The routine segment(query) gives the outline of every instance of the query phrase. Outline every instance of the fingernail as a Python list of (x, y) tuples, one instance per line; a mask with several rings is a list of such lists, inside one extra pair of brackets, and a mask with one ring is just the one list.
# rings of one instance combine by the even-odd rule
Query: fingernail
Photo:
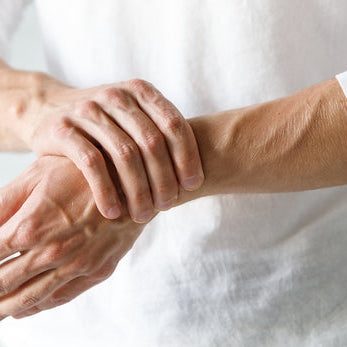
[(16, 319), (21, 319), (27, 317), (27, 315), (25, 314), (19, 314), (11, 316)]
[(107, 214), (108, 218), (113, 219), (118, 218), (120, 216), (121, 212), (120, 208), (116, 205), (117, 206), (114, 206), (107, 211)]
[(175, 196), (175, 197), (169, 200), (164, 202), (160, 201), (159, 201), (157, 206), (159, 210), (166, 210), (170, 208), (177, 199), (177, 196)]
[(135, 221), (139, 223), (144, 223), (148, 221), (149, 221), (149, 220), (152, 216), (153, 215), (153, 211), (152, 210), (148, 210), (150, 211), (147, 211), (134, 218)]
[(200, 187), (201, 184), (203, 180), (203, 177), (199, 175), (195, 175), (184, 179), (183, 184), (183, 188), (187, 190), (194, 190)]

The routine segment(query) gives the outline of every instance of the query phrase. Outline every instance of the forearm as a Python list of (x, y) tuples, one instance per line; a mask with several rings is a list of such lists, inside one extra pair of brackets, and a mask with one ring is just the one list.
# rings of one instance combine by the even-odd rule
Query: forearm
[(28, 127), (22, 119), (29, 113), (34, 113), (38, 111), (50, 90), (59, 88), (65, 85), (45, 74), (38, 72), (31, 72), (15, 70), (13, 69), (0, 59), (0, 151), (25, 151), (30, 150), (25, 140), (28, 135)]
[(199, 144), (206, 180), (204, 185), (198, 192), (192, 193), (181, 192), (181, 202), (207, 195), (229, 193), (286, 192), (313, 189), (345, 184), (347, 183), (347, 101), (336, 79), (308, 88), (290, 96), (269, 102), (235, 110), (194, 118), (189, 120)]

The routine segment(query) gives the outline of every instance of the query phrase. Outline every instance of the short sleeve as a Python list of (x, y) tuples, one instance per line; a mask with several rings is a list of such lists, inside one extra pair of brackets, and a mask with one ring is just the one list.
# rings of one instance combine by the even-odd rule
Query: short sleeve
[(347, 71), (342, 73), (341, 73), (335, 76), (339, 83), (347, 98)]
[(10, 39), (12, 35), (18, 24), (24, 9), (26, 5), (33, 0), (0, 0), (0, 58), (6, 59), (9, 54), (9, 45)]

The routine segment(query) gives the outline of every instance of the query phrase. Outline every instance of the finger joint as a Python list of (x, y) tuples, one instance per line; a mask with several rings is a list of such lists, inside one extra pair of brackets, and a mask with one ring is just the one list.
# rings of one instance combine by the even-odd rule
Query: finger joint
[(39, 302), (39, 298), (35, 296), (31, 295), (21, 295), (19, 299), (20, 307), (23, 308), (27, 308), (31, 307), (35, 305)]
[(149, 101), (156, 97), (159, 93), (153, 85), (149, 82), (145, 80), (141, 79), (133, 79), (128, 82), (129, 84), (130, 89), (134, 91), (134, 93), (138, 95), (145, 100)]
[(103, 159), (102, 160), (102, 156), (100, 152), (96, 150), (89, 150), (82, 152), (79, 157), (80, 161), (83, 167), (92, 168), (94, 168), (100, 166), (101, 163)]
[(165, 129), (176, 137), (178, 138), (182, 138), (186, 132), (185, 121), (179, 117), (173, 116), (166, 116), (168, 117), (164, 117), (163, 124), (164, 122), (164, 129)]
[(164, 143), (162, 135), (159, 133), (146, 133), (143, 137), (142, 146), (141, 146), (145, 151), (150, 153), (155, 154), (165, 149), (165, 143)]
[(130, 104), (130, 100), (126, 92), (120, 89), (112, 87), (113, 88), (108, 88), (104, 89), (102, 93), (102, 97), (107, 103), (112, 105), (118, 108), (119, 109), (126, 110), (129, 108)]
[(79, 102), (78, 102), (75, 107), (76, 112), (80, 115), (83, 115), (93, 113), (98, 111), (98, 105), (95, 101), (89, 100), (84, 100)]
[(134, 144), (130, 143), (121, 143), (116, 146), (115, 151), (116, 156), (122, 161), (127, 163), (131, 162), (138, 153), (138, 149), (137, 148)]

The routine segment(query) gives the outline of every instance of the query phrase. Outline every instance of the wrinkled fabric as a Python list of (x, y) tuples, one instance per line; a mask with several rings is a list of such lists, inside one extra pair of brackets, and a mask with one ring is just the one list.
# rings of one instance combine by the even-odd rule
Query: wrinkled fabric
[[(65, 306), (19, 321), (8, 319), (0, 323), (0, 347), (93, 346), (209, 347), (215, 346), (347, 346), (347, 251), (347, 186), (312, 191), (281, 194), (234, 194), (203, 198), (162, 213), (149, 224), (132, 249), (121, 262), (112, 277)], [(331, 78), (347, 68), (347, 2), (324, 0), (145, 0), (36, 0), (50, 72), (67, 83), (80, 88), (134, 78), (142, 78), (150, 81), (178, 106), (185, 118), (271, 100)]]

